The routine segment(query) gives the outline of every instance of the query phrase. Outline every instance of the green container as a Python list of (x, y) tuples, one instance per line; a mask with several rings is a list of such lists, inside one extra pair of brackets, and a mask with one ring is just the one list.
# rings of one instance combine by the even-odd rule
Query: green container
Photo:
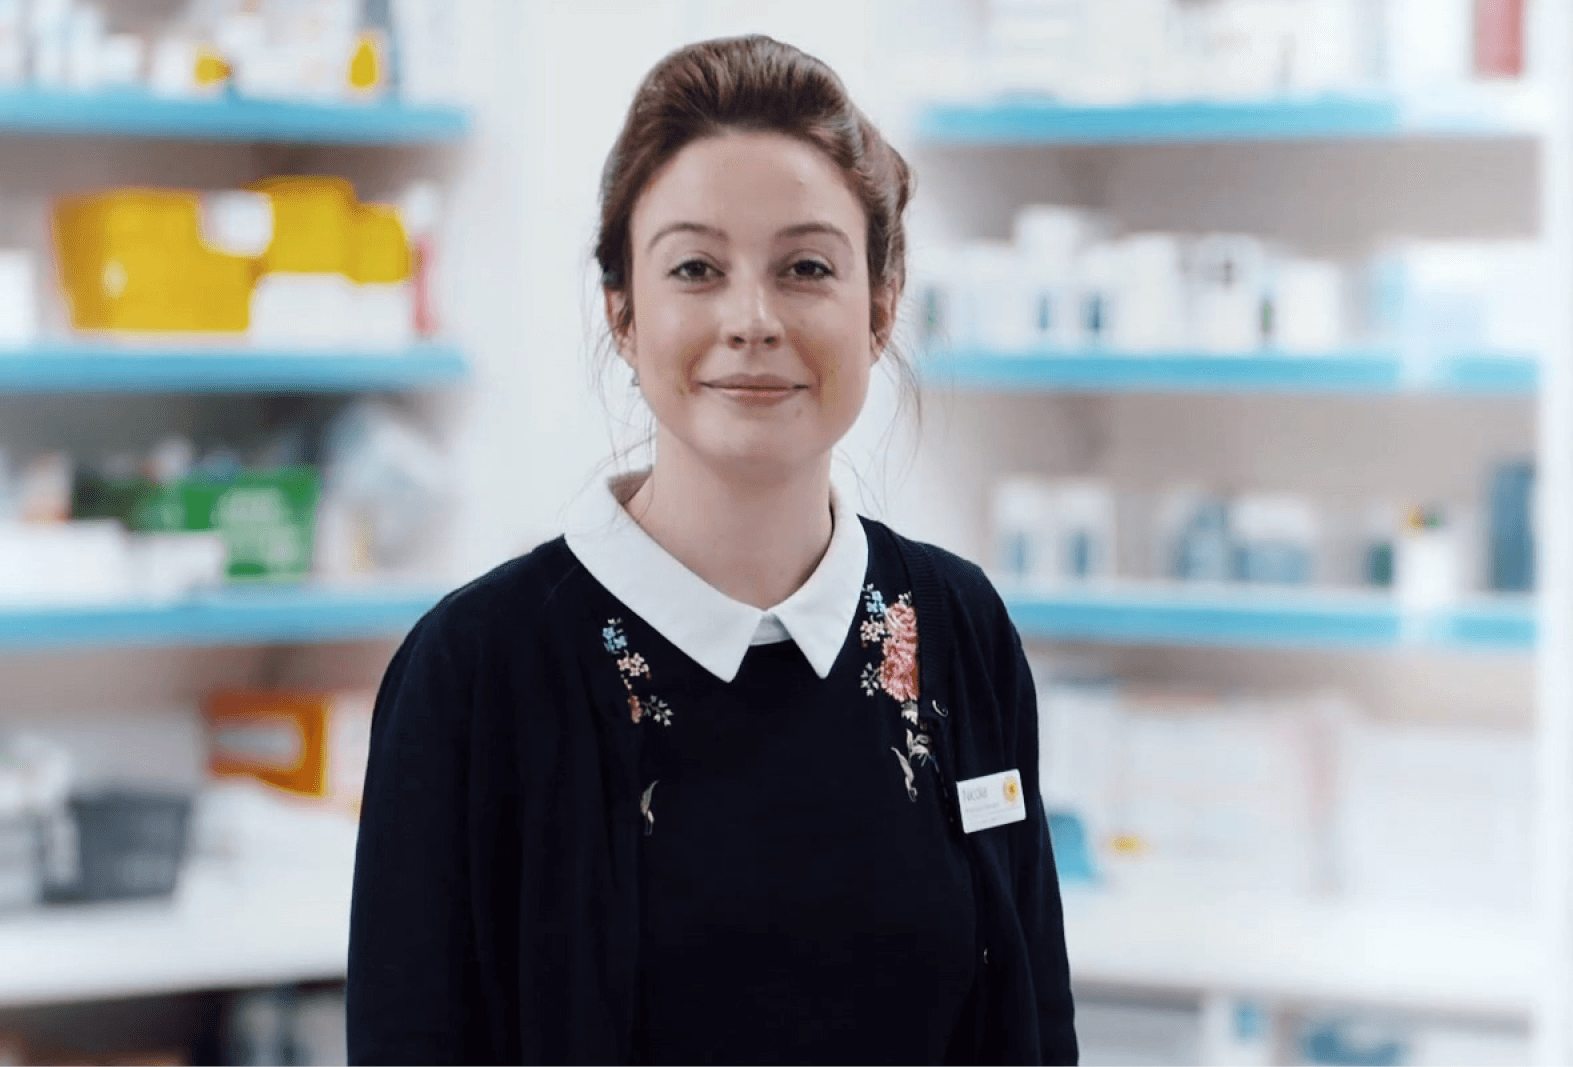
[(315, 467), (299, 466), (246, 472), (222, 481), (194, 479), (163, 485), (143, 480), (111, 482), (93, 478), (78, 482), (73, 509), (78, 518), (119, 518), (134, 532), (216, 532), (224, 539), (228, 552), (227, 574), (232, 579), (290, 580), (305, 577), (311, 570), (319, 476)]

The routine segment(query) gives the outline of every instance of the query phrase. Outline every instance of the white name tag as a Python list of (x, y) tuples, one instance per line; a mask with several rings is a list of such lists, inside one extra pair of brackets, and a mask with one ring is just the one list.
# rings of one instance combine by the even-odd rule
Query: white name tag
[(972, 779), (957, 783), (957, 794), (964, 833), (969, 833), (1026, 820), (1027, 815), (1025, 799), (1019, 772), (1015, 769)]

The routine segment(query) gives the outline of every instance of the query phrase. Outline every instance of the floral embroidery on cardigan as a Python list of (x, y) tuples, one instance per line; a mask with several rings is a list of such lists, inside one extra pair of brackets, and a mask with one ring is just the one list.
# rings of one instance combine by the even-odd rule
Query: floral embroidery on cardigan
[[(917, 800), (916, 768), (932, 762), (931, 737), (920, 716), (917, 650), (918, 637), (917, 620), (910, 593), (904, 593), (892, 604), (887, 605), (882, 593), (871, 584), (864, 588), (864, 607), (868, 617), (859, 628), (861, 646), (879, 645), (880, 660), (866, 664), (861, 677), (862, 690), (870, 697), (888, 696), (899, 704), (901, 718), (910, 725), (905, 731), (906, 750), (891, 748), (898, 761), (909, 800)], [(932, 702), (936, 715), (945, 716), (938, 704)]]
[(641, 654), (629, 650), (621, 619), (610, 619), (602, 630), (603, 645), (607, 652), (614, 657), (620, 678), (625, 688), (632, 721), (637, 724), (647, 717), (664, 726), (670, 726), (672, 719), (672, 710), (661, 698), (650, 695), (639, 696), (632, 685), (637, 678), (649, 679), (651, 675), (649, 665)]

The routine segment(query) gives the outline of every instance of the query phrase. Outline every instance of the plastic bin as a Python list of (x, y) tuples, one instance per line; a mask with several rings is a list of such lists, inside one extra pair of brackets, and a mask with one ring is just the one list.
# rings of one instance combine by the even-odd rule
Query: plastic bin
[(171, 896), (185, 856), (192, 803), (190, 796), (142, 790), (117, 789), (73, 796), (68, 805), (76, 837), (75, 864), (70, 877), (47, 886), (48, 899), (59, 902), (96, 901)]
[(242, 332), (248, 328), (250, 296), (258, 271), (257, 260), (228, 254), (210, 247), (201, 236), (200, 196), (183, 190), (127, 189), (58, 201), (54, 214), (54, 237), (61, 283), (74, 327), (81, 329), (157, 331)]
[(392, 284), (409, 280), (413, 273), (413, 260), (409, 240), (397, 210), (388, 206), (373, 204), (360, 204), (356, 209), (349, 273), (352, 280), (360, 284)]
[(357, 227), (357, 204), (354, 189), (349, 181), (335, 177), (276, 177), (254, 183), (248, 188), (271, 197), (274, 214), (274, 234), (261, 263), (265, 272), (350, 274)]

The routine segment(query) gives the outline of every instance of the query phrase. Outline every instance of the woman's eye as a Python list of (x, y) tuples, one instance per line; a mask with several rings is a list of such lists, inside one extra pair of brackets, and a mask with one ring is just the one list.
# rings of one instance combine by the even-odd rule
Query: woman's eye
[(829, 277), (833, 274), (832, 269), (820, 260), (805, 259), (794, 262), (789, 269), (792, 276), (798, 279), (817, 279)]
[(683, 280), (692, 281), (700, 281), (707, 280), (714, 272), (714, 268), (709, 264), (700, 260), (694, 259), (682, 262), (671, 271), (672, 275)]

